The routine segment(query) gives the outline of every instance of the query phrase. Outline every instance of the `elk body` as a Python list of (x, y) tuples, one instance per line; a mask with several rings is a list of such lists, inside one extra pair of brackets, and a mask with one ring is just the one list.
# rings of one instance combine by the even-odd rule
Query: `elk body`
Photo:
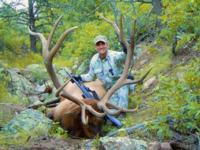
[[(58, 105), (52, 109), (52, 116), (55, 121), (59, 121), (64, 129), (66, 129), (76, 136), (92, 138), (100, 132), (100, 128), (104, 120), (102, 119), (106, 114), (115, 115), (126, 112), (134, 112), (138, 109), (125, 109), (115, 105), (109, 103), (108, 101), (115, 91), (121, 87), (128, 84), (134, 84), (142, 82), (148, 74), (150, 70), (139, 80), (133, 80), (127, 79), (128, 74), (131, 64), (131, 60), (133, 56), (134, 50), (134, 29), (131, 33), (131, 40), (130, 45), (124, 37), (123, 34), (122, 17), (120, 23), (120, 28), (113, 22), (102, 16), (102, 20), (103, 19), (114, 27), (115, 31), (119, 37), (119, 41), (127, 48), (127, 54), (125, 62), (125, 66), (123, 72), (121, 76), (111, 88), (106, 92), (101, 83), (97, 81), (88, 83), (85, 84), (92, 90), (95, 90), (99, 96), (101, 100), (90, 99), (90, 100), (82, 98), (82, 93), (78, 87), (70, 82), (66, 82), (63, 86), (59, 81), (52, 64), (54, 57), (59, 49), (65, 38), (70, 32), (78, 27), (73, 27), (63, 32), (55, 45), (51, 49), (50, 47), (52, 38), (55, 31), (61, 19), (61, 17), (56, 21), (47, 39), (40, 33), (36, 33), (29, 30), (30, 34), (35, 35), (39, 37), (42, 43), (42, 55), (44, 59), (44, 63), (48, 73), (54, 85), (58, 90), (56, 95), (62, 99)], [(112, 110), (115, 109), (115, 111)]]
[[(83, 137), (92, 138), (96, 136), (101, 130), (102, 123), (104, 123), (104, 119), (96, 117), (90, 113), (86, 112), (89, 119), (88, 124), (84, 125), (82, 122), (81, 117), (81, 110), (80, 106), (69, 100), (70, 99), (63, 98), (59, 104), (55, 107), (52, 110), (52, 114), (51, 114), (54, 121), (56, 121), (60, 122), (62, 127), (67, 130), (70, 131), (73, 136), (78, 137)], [(84, 85), (97, 92), (99, 97), (101, 98), (106, 92), (102, 84), (99, 80), (97, 80), (93, 82), (88, 82), (84, 84)], [(64, 90), (68, 91), (70, 93), (75, 97), (79, 99), (82, 99), (82, 93), (80, 89), (75, 85), (75, 83), (70, 82), (65, 86)], [(92, 100), (84, 100), (86, 104), (90, 105), (95, 109), (97, 110), (96, 101)]]

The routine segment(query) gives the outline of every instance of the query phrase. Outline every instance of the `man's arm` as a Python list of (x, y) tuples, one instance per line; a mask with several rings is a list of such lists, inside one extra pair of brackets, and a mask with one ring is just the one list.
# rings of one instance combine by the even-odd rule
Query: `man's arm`
[(80, 76), (83, 81), (93, 81), (95, 76), (94, 71), (92, 60), (91, 60), (89, 68), (89, 72), (86, 74), (84, 74), (80, 75)]
[(120, 44), (124, 53), (127, 54), (127, 48), (124, 43), (120, 42)]
[(124, 61), (126, 57), (126, 53), (122, 52), (115, 51), (114, 56), (114, 60), (118, 63), (120, 63)]

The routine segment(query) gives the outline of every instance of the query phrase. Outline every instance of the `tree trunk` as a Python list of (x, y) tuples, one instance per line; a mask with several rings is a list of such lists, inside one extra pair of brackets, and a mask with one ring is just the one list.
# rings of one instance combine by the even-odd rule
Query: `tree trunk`
[[(29, 23), (29, 28), (34, 32), (36, 32), (35, 22), (34, 9), (34, 1), (36, 0), (29, 0), (28, 2), (29, 8), (28, 6), (29, 16), (29, 20), (28, 25)], [(30, 47), (32, 51), (36, 52), (36, 37), (32, 35), (30, 35)]]
[(161, 0), (152, 0), (153, 9), (152, 12), (158, 15), (161, 15), (162, 9), (162, 4)]
[[(162, 4), (161, 0), (152, 0), (152, 3), (153, 7), (152, 12), (159, 16), (161, 15), (162, 11)], [(159, 19), (157, 19), (156, 24), (157, 27), (160, 27), (161, 23), (161, 20)]]

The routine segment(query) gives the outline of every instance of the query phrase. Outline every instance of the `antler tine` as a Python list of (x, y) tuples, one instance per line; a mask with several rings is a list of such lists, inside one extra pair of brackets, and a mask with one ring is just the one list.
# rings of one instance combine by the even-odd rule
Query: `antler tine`
[(131, 84), (142, 83), (143, 81), (151, 71), (152, 69), (151, 67), (140, 79), (136, 80), (132, 80), (128, 79), (124, 82), (123, 86), (129, 84)]
[(106, 18), (102, 15), (99, 16), (99, 17), (104, 20), (108, 23), (113, 26), (118, 36), (120, 36), (120, 30), (117, 25), (117, 24), (110, 20)]
[[(115, 91), (119, 89), (120, 87), (130, 84), (142, 83), (143, 81), (151, 71), (152, 69), (151, 67), (141, 78), (137, 80), (133, 80), (127, 79), (122, 83), (121, 82), (120, 86), (117, 87), (113, 90)], [(112, 92), (112, 94), (113, 94), (113, 93)]]
[(46, 60), (46, 56), (47, 57), (49, 52), (47, 50), (47, 46), (46, 48), (47, 42), (47, 41), (43, 34), (36, 32), (31, 31), (29, 27), (28, 26), (28, 30), (31, 35), (38, 36), (40, 39), (42, 43), (42, 50), (43, 56)]
[(69, 94), (65, 91), (64, 90), (61, 94), (61, 97), (62, 95), (65, 99), (66, 98), (80, 106), (82, 108), (84, 105), (86, 110), (87, 110), (92, 114), (98, 117), (103, 117), (107, 114), (105, 112), (101, 113), (100, 113), (95, 110), (89, 105), (85, 104), (82, 100), (78, 99), (73, 96)]
[(84, 104), (83, 101), (80, 100), (73, 96), (69, 94), (64, 90), (60, 93), (60, 97), (61, 96), (67, 99), (68, 99), (73, 102), (77, 104), (78, 105), (83, 105)]
[(86, 105), (86, 109), (92, 114), (98, 117), (103, 117), (107, 114), (105, 112), (101, 113), (98, 112), (93, 109), (90, 105)]
[(52, 40), (53, 34), (54, 34), (57, 27), (59, 23), (63, 16), (60, 16), (56, 21), (54, 24), (54, 25), (48, 37), (47, 44), (47, 48), (49, 48)]
[(135, 42), (135, 38), (136, 24), (136, 20), (134, 20), (134, 24), (131, 32), (130, 41), (130, 46), (131, 52), (132, 50), (134, 55), (134, 52)]
[(58, 97), (60, 93), (70, 81), (72, 79), (68, 79), (61, 87), (59, 87), (55, 94), (56, 97)]
[(108, 114), (113, 115), (117, 115), (121, 113), (121, 110), (119, 109), (115, 109), (117, 108), (115, 107), (112, 108), (116, 108), (114, 109), (116, 110), (113, 110), (106, 107), (108, 106), (103, 105), (102, 108), (102, 110)]
[[(143, 82), (143, 81), (150, 72), (153, 69), (151, 68), (138, 80), (133, 80), (127, 79), (123, 82), (121, 82), (120, 81), (119, 86), (112, 87), (113, 89), (114, 90), (109, 90), (107, 94), (103, 97), (103, 100), (98, 103), (98, 106), (106, 112), (110, 114), (115, 115), (117, 114), (123, 112), (134, 112), (137, 110), (135, 109), (126, 109), (122, 108), (110, 103), (108, 103), (107, 102), (110, 96), (111, 95), (117, 90), (121, 87), (129, 84), (134, 84)], [(116, 112), (117, 113), (115, 114), (115, 112), (112, 112), (106, 107), (108, 106), (105, 106), (106, 103), (108, 104), (115, 109), (120, 111), (121, 112)], [(104, 100), (106, 101), (103, 101)]]
[(51, 49), (49, 58), (51, 61), (59, 49), (65, 38), (68, 34), (78, 28), (78, 26), (74, 26), (76, 27), (73, 27), (69, 29), (62, 33), (62, 34), (54, 47)]
[[(121, 113), (126, 113), (130, 112), (128, 113), (132, 112), (130, 113), (135, 112), (138, 110), (138, 106), (134, 109), (126, 109), (110, 103), (107, 103), (109, 106), (113, 108), (113, 109), (109, 109), (107, 106), (103, 105), (102, 107), (103, 111), (107, 113), (107, 114), (114, 115), (119, 115)], [(114, 108), (116, 110), (113, 110)]]
[(120, 32), (119, 36), (118, 34), (120, 42), (122, 42), (128, 50), (129, 44), (128, 43), (124, 38), (123, 26), (123, 22), (124, 18), (122, 14), (120, 17), (119, 27), (120, 26), (119, 28)]
[(99, 17), (108, 23), (113, 26), (114, 29), (117, 34), (117, 35), (119, 38), (120, 42), (121, 42), (127, 47), (128, 47), (128, 43), (125, 39), (124, 41), (123, 32), (123, 17), (121, 14), (120, 21), (120, 29), (115, 22), (110, 20), (102, 15), (99, 16)]
[(88, 116), (86, 116), (85, 111), (86, 108), (85, 105), (81, 105), (81, 115), (82, 123), (86, 125), (88, 122)]

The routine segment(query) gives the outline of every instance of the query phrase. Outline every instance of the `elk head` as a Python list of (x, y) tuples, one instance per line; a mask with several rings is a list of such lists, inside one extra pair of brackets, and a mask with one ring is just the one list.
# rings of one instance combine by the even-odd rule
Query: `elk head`
[[(50, 50), (50, 46), (53, 35), (62, 17), (59, 17), (55, 23), (47, 39), (40, 33), (36, 33), (29, 30), (30, 34), (35, 35), (39, 37), (42, 43), (42, 55), (44, 59), (44, 63), (48, 73), (54, 85), (58, 90), (56, 93), (56, 96), (66, 98), (59, 103), (53, 110), (53, 116), (54, 120), (60, 121), (61, 125), (66, 129), (73, 131), (71, 132), (76, 132), (76, 135), (79, 136), (94, 137), (99, 131), (98, 127), (103, 123), (103, 118), (106, 114), (117, 115), (121, 113), (128, 112), (134, 112), (138, 109), (125, 109), (115, 105), (108, 103), (109, 99), (116, 90), (125, 85), (130, 84), (135, 84), (143, 81), (144, 79), (150, 71), (150, 69), (141, 79), (133, 81), (127, 78), (133, 55), (134, 51), (134, 30), (132, 31), (131, 38), (131, 43), (129, 44), (123, 35), (123, 23), (122, 25), (123, 20), (121, 18), (120, 24), (120, 28), (113, 22), (102, 16), (100, 17), (113, 26), (118, 36), (120, 41), (126, 46), (127, 50), (127, 54), (125, 62), (125, 66), (123, 72), (121, 76), (113, 86), (102, 96), (100, 101), (94, 99), (92, 100), (83, 99), (83, 98), (72, 95), (66, 88), (69, 84), (69, 80), (62, 86), (58, 79), (52, 65), (53, 59), (65, 38), (68, 34), (77, 28), (77, 26), (71, 28), (63, 32), (56, 44)], [(111, 109), (115, 109), (117, 111), (111, 111)]]

